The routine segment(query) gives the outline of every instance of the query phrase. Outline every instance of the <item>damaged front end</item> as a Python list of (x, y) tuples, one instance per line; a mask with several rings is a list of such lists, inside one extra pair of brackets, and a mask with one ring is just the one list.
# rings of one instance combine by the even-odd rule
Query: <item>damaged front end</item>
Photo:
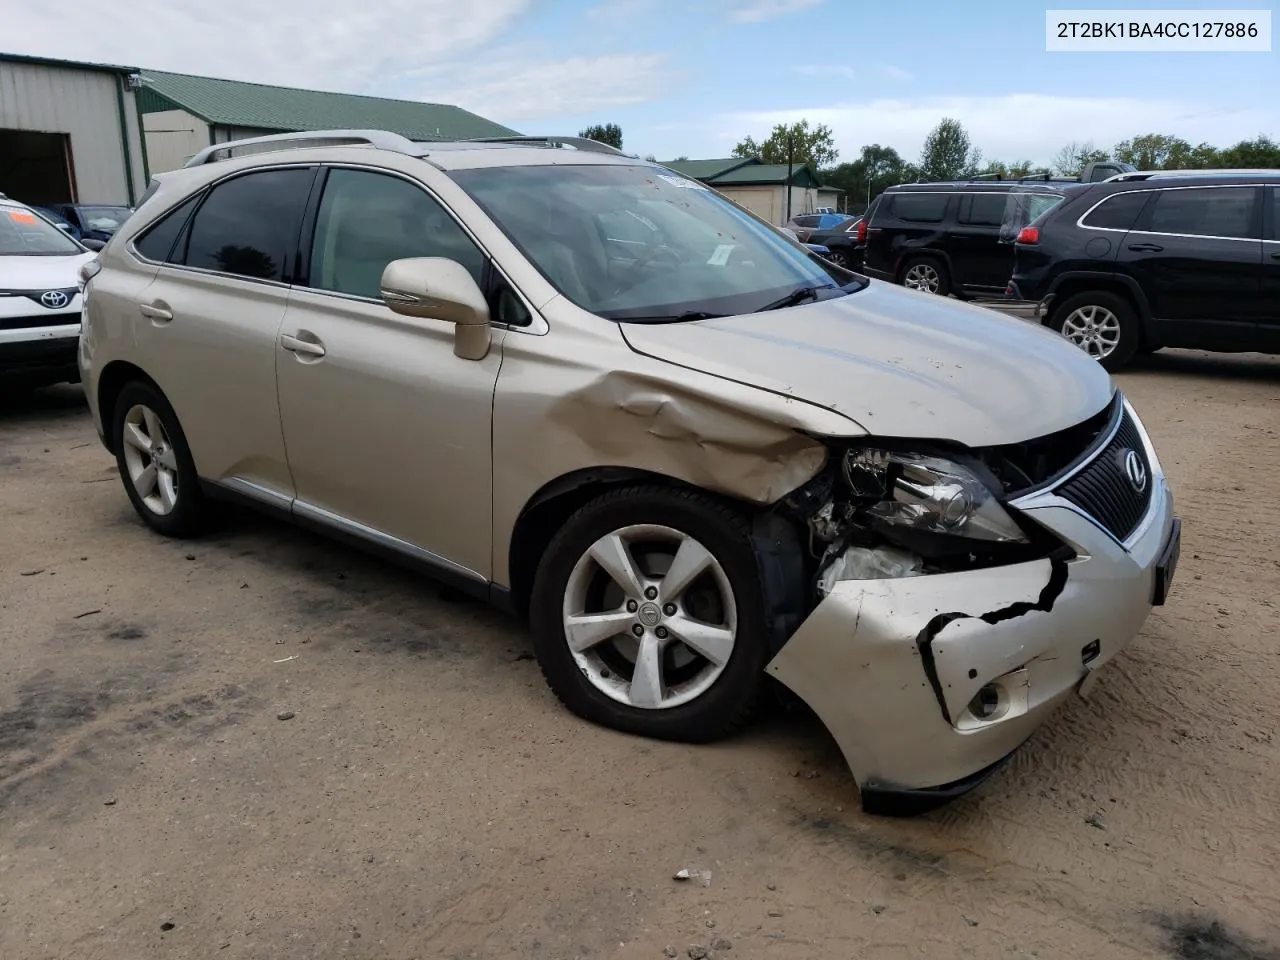
[[(768, 665), (768, 671), (809, 704), (835, 737), (862, 791), (864, 808), (878, 812), (914, 812), (968, 789), (1022, 743), (1051, 710), (1133, 637), (1150, 608), (1150, 563), (1104, 535), (1088, 519), (1052, 501), (1027, 501), (1027, 492), (1042, 490), (1096, 453), (1122, 414), (1119, 396), (1109, 408), (1056, 441), (1068, 453), (1046, 456), (1044, 447), (978, 449), (867, 440), (834, 447), (826, 469), (778, 505), (808, 536), (810, 577), (816, 606)], [(1171, 512), (1160, 476), (1159, 510)]]

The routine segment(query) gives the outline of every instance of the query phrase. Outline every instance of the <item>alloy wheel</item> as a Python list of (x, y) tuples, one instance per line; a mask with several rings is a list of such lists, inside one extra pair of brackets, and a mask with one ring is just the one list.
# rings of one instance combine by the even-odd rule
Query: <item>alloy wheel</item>
[(937, 293), (941, 280), (940, 275), (936, 267), (927, 262), (919, 262), (910, 266), (904, 276), (903, 285), (908, 288), (930, 293)]
[(1085, 305), (1074, 310), (1065, 318), (1061, 330), (1061, 335), (1099, 361), (1113, 354), (1120, 340), (1121, 330), (1119, 318), (1111, 311), (1104, 307), (1095, 305)]
[(577, 560), (568, 580), (563, 601), (563, 636), (578, 667), (596, 689), (618, 702), (641, 709), (667, 709), (684, 704), (705, 693), (720, 676), (733, 653), (737, 634), (736, 603), (728, 575), (715, 557), (698, 539), (663, 525), (632, 525), (615, 530), (599, 539)]
[(159, 417), (154, 410), (143, 404), (136, 404), (128, 410), (123, 422), (122, 439), (124, 446), (123, 454), (130, 481), (141, 502), (152, 512), (160, 516), (166, 516), (174, 510), (178, 501), (178, 468), (176, 454)]

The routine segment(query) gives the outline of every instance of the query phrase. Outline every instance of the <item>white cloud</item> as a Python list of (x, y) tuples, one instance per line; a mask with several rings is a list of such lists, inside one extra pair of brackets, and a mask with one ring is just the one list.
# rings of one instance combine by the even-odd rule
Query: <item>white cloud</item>
[(825, 0), (731, 0), (732, 11), (730, 15), (732, 20), (741, 23), (752, 23), (775, 19), (817, 5)]
[(886, 78), (902, 81), (910, 81), (914, 79), (914, 75), (908, 71), (900, 67), (889, 64), (880, 66), (880, 71)]
[(195, 0), (132, 0), (123, 7), (100, 0), (67, 0), (56, 4), (6, 3), (3, 30), (7, 50), (35, 55), (115, 63), (259, 82), (358, 92), (381, 86), (425, 63), (456, 62), (501, 36), (531, 6), (532, 0), (384, 0), (364, 4), (341, 0), (218, 0), (214, 4)]
[(1225, 146), (1274, 127), (1275, 113), (1258, 109), (1240, 109), (1226, 114), (1196, 103), (1124, 96), (1079, 97), (1032, 94), (1013, 94), (991, 97), (966, 96), (885, 100), (856, 104), (723, 114), (708, 123), (715, 132), (716, 144), (704, 144), (705, 155), (719, 155), (746, 135), (763, 136), (777, 123), (807, 119), (812, 123), (824, 123), (832, 128), (842, 160), (853, 160), (862, 145), (874, 143), (895, 147), (907, 160), (917, 160), (927, 133), (945, 116), (960, 120), (986, 159), (1047, 161), (1068, 141), (1092, 141), (1104, 148), (1142, 132), (1173, 132), (1194, 144), (1203, 141)]
[(657, 5), (658, 0), (604, 0), (587, 9), (587, 17), (592, 20), (609, 21), (618, 21), (632, 19), (651, 12)]
[(471, 67), (463, 72), (422, 73), (428, 84), (422, 98), (454, 104), (501, 123), (524, 119), (575, 116), (642, 103), (665, 94), (672, 76), (666, 67), (665, 54), (622, 54), (555, 60), (536, 60), (523, 56), (500, 57)]

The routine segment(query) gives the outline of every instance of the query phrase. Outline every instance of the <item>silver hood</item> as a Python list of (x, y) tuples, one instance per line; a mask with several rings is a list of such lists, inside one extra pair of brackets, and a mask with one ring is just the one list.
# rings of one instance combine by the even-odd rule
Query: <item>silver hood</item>
[(644, 355), (834, 409), (876, 436), (953, 440), (973, 447), (1030, 440), (1071, 426), (1102, 410), (1114, 393), (1110, 377), (1095, 360), (1054, 333), (1038, 325), (957, 301), (873, 281), (866, 290), (834, 300), (763, 313), (686, 323), (620, 325), (631, 348)]

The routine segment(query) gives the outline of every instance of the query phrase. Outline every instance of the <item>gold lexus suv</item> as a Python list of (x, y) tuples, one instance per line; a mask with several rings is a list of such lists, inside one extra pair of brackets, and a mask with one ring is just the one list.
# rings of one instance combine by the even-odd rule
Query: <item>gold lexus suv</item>
[(160, 534), (186, 537), (204, 528), (215, 500), (238, 499), (413, 565), (528, 618), (542, 672), (558, 697), (581, 717), (634, 734), (698, 742), (720, 738), (745, 724), (770, 674), (807, 702), (836, 737), (870, 811), (916, 811), (969, 789), (1126, 646), (1167, 593), (1178, 555), (1179, 527), (1158, 458), (1136, 414), (1093, 360), (1057, 335), (987, 310), (870, 280), (828, 262), (695, 180), (576, 137), (421, 144), (375, 130), (273, 136), (211, 147), (155, 181), (137, 211), (82, 274), (86, 291), (78, 362), (95, 419), (138, 515)]

